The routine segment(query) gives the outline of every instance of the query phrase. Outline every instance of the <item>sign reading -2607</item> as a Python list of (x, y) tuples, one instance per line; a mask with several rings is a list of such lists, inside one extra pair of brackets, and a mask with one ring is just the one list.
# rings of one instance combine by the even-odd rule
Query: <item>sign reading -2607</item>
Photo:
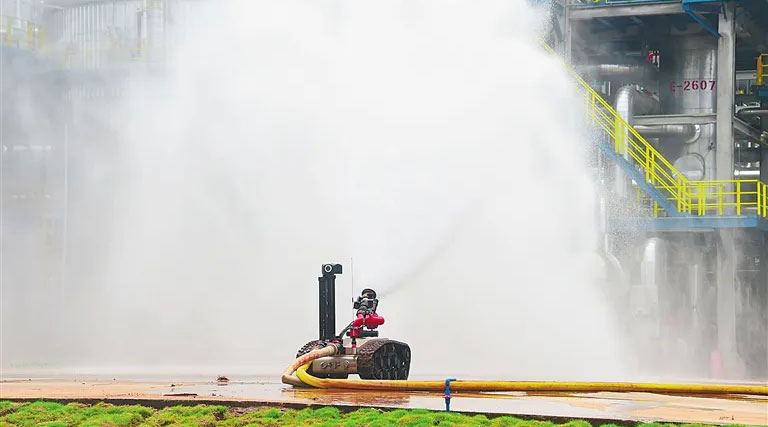
[(669, 86), (671, 92), (684, 91), (704, 91), (709, 90), (711, 91), (715, 89), (716, 81), (714, 80), (685, 80), (681, 82), (671, 81)]

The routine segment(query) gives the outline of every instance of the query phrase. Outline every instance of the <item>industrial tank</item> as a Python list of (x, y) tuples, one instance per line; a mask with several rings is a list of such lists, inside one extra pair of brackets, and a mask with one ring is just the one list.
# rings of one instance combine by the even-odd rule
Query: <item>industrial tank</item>
[[(665, 114), (716, 114), (716, 90), (717, 86), (716, 75), (716, 39), (710, 35), (694, 36), (688, 36), (671, 39), (661, 61), (662, 79), (660, 86), (660, 98)], [(685, 120), (680, 124), (688, 124), (688, 131), (664, 137), (663, 142), (666, 146), (664, 151), (681, 171), (691, 180), (715, 179), (715, 168), (714, 159), (715, 123), (692, 126), (689, 121)]]

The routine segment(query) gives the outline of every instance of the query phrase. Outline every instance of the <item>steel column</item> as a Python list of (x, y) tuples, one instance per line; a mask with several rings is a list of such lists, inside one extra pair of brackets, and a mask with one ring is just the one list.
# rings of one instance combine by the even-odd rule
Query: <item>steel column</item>
[(715, 175), (717, 180), (732, 180), (734, 175), (734, 113), (735, 95), (734, 91), (735, 83), (735, 44), (736, 40), (735, 29), (735, 7), (733, 2), (723, 4), (723, 9), (718, 18), (718, 30), (721, 36), (718, 40), (717, 61), (717, 77), (716, 146)]
[(571, 20), (571, 8), (569, 4), (570, 2), (566, 1), (564, 4), (564, 31), (563, 35), (564, 39), (564, 48), (563, 57), (568, 65), (572, 63), (572, 56), (573, 24)]
[(620, 6), (611, 5), (601, 6), (588, 6), (572, 7), (571, 19), (580, 20), (586, 20), (598, 18), (605, 18), (631, 16), (671, 15), (681, 14), (684, 13), (679, 2), (662, 2), (653, 4), (643, 3), (634, 4), (630, 3)]
[(744, 364), (737, 351), (736, 332), (736, 263), (737, 251), (736, 236), (737, 230), (720, 230), (720, 244), (718, 248), (717, 268), (717, 346), (725, 376), (730, 377), (737, 377), (742, 375), (744, 371)]

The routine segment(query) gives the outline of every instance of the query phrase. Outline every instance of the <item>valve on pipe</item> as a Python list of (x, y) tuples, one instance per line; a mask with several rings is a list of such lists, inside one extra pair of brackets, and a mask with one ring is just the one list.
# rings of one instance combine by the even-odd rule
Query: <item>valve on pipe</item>
[(322, 264), (322, 275), (318, 278), (319, 286), (319, 339), (306, 344), (297, 352), (297, 358), (315, 349), (323, 348), (329, 344), (339, 345), (341, 350), (337, 355), (318, 358), (311, 363), (308, 373), (321, 378), (347, 378), (349, 374), (358, 374), (361, 379), (385, 379), (404, 380), (408, 378), (411, 355), (409, 346), (401, 342), (379, 337), (378, 327), (385, 323), (385, 318), (377, 313), (379, 302), (376, 292), (369, 288), (364, 289), (361, 294), (353, 303), (355, 317), (338, 335), (335, 331), (335, 287), (336, 275), (342, 274), (343, 268), (341, 264)]

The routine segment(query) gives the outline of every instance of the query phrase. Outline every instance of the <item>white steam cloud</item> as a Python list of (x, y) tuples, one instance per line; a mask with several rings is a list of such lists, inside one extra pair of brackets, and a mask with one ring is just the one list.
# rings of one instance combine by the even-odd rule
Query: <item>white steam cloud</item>
[[(215, 370), (276, 375), (298, 348), (317, 334), (317, 280), (322, 262), (336, 261), (346, 266), (337, 286), (338, 328), (347, 321), (349, 298), (365, 286), (380, 291), (380, 311), (387, 319), (382, 335), (409, 342), (414, 352), (414, 375), (440, 374), (506, 378), (618, 378), (623, 371), (614, 321), (601, 294), (601, 268), (596, 259), (595, 191), (586, 166), (586, 152), (591, 143), (583, 127), (581, 101), (562, 67), (537, 46), (542, 17), (522, 1), (260, 1), (240, 0), (201, 5), (198, 18), (189, 22), (180, 45), (173, 47), (161, 74), (131, 74), (125, 95), (95, 118), (107, 129), (91, 137), (100, 144), (116, 147), (113, 156), (92, 155), (79, 166), (94, 178), (83, 185), (101, 189), (106, 196), (74, 203), (70, 215), (99, 218), (106, 231), (98, 248), (73, 230), (69, 259), (93, 259), (67, 268), (65, 300), (54, 308), (57, 351), (4, 338), (4, 363), (34, 356), (64, 366), (194, 369), (201, 374)], [(23, 323), (3, 327), (23, 331)]]

